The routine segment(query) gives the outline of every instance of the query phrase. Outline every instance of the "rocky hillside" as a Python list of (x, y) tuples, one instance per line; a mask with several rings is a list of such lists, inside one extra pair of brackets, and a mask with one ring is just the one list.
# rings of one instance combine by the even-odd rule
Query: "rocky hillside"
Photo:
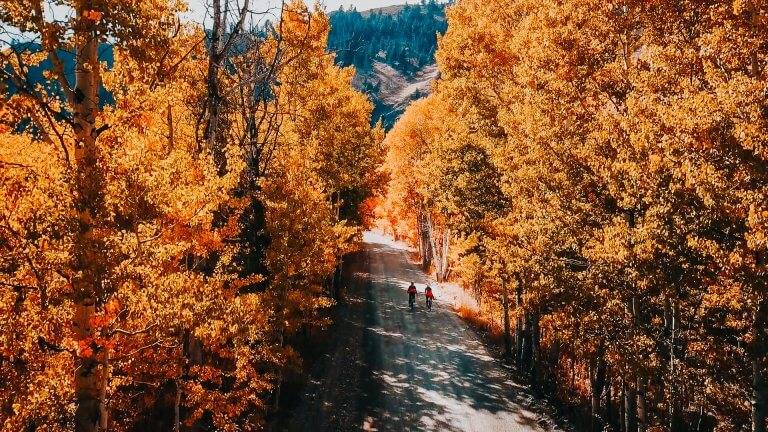
[(382, 119), (385, 127), (389, 128), (411, 102), (430, 93), (432, 81), (439, 75), (435, 64), (428, 65), (411, 75), (402, 73), (389, 64), (375, 60), (370, 69), (358, 74), (354, 82), (355, 86), (369, 94), (376, 105), (374, 116), (375, 120)]
[(432, 0), (416, 5), (393, 6), (360, 12), (354, 9), (346, 10), (341, 9), (330, 14), (332, 28), (329, 40), (329, 50), (335, 52), (338, 63), (345, 66), (354, 65), (359, 73), (354, 81), (357, 88), (369, 94), (376, 106), (374, 121), (381, 119), (386, 128), (391, 127), (410, 102), (429, 93), (432, 82), (439, 74), (433, 60), (437, 45), (437, 35), (446, 32), (445, 5)]

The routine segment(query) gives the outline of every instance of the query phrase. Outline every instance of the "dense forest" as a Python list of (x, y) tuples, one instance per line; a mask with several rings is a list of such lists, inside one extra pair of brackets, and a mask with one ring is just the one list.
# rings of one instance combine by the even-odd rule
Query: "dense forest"
[[(434, 64), (437, 45), (437, 37), (445, 32), (447, 25), (445, 18), (445, 4), (425, 0), (413, 5), (404, 5), (359, 12), (354, 8), (340, 9), (329, 14), (331, 28), (329, 33), (327, 49), (335, 55), (336, 64), (342, 67), (355, 66), (357, 78), (353, 82), (356, 88), (366, 93), (374, 103), (373, 124), (382, 119), (384, 127), (390, 128), (410, 100), (397, 101), (404, 106), (393, 106), (391, 101), (384, 100), (373, 66), (375, 61), (392, 67), (393, 73), (403, 75), (406, 79), (411, 78), (426, 67)], [(29, 65), (27, 77), (30, 85), (49, 85), (43, 76), (44, 72), (51, 69), (51, 59), (46, 59), (40, 63)], [(42, 48), (37, 40), (25, 40), (17, 35), (12, 34), (16, 51), (40, 52)], [(111, 69), (113, 62), (113, 45), (104, 41), (99, 48), (100, 61), (105, 62)], [(57, 54), (66, 70), (72, 70), (75, 61), (73, 53), (63, 50)], [(262, 33), (275, 26), (270, 20), (265, 20), (249, 31)], [(110, 93), (102, 87), (101, 103), (112, 102)], [(7, 82), (10, 94), (17, 90), (13, 82)], [(415, 91), (408, 99), (415, 99), (423, 95)], [(394, 83), (395, 90), (410, 83)], [(233, 50), (241, 49), (240, 44), (234, 44)]]
[(552, 395), (569, 407), (585, 430), (644, 431), (765, 431), (768, 408), (768, 286), (768, 151), (768, 5), (761, 1), (619, 1), (461, 0), (448, 9), (448, 31), (440, 41), (437, 57), (441, 76), (432, 95), (410, 106), (386, 138), (389, 190), (381, 209), (390, 229), (419, 248), (425, 266), (431, 266), (440, 280), (456, 280), (476, 296), (480, 309), (472, 319), (484, 320), (502, 336), (507, 360), (529, 377), (533, 389)]
[[(324, 312), (337, 296), (335, 275), (342, 255), (359, 247), (366, 199), (380, 186), (381, 130), (370, 127), (372, 104), (351, 85), (353, 70), (337, 67), (326, 51), (329, 22), (325, 13), (309, 10), (301, 0), (285, 4), (275, 25), (252, 22), (259, 11), (211, 1), (211, 30), (178, 20), (186, 6), (181, 2), (119, 0), (62, 2), (71, 8), (71, 15), (57, 17), (45, 11), (46, 1), (1, 0), (0, 5), (0, 197), (0, 428), (4, 431), (260, 431), (279, 403), (284, 375), (303, 361), (296, 347), (302, 333), (327, 321)], [(10, 43), (20, 29), (33, 43)], [(112, 50), (100, 50), (101, 41), (110, 41)]]
[[(346, 257), (363, 247), (362, 232), (376, 224), (417, 249), (421, 266), (441, 283), (456, 282), (475, 297), (477, 308), (458, 312), (498, 335), (507, 367), (502, 374), (482, 375), (490, 381), (524, 377), (535, 395), (555, 400), (578, 430), (628, 432), (767, 432), (768, 399), (768, 3), (761, 0), (496, 0), (460, 0), (446, 9), (433, 2), (370, 13), (342, 10), (328, 15), (297, 0), (284, 3), (274, 23), (250, 1), (209, 0), (210, 29), (180, 20), (188, 6), (178, 0), (0, 0), (0, 431), (40, 431), (253, 431), (265, 429), (281, 408), (288, 376), (313, 359), (303, 353), (315, 329), (328, 328), (331, 307), (342, 300), (341, 267)], [(431, 63), (434, 55), (440, 72), (432, 94), (412, 104), (388, 134), (371, 122), (375, 105), (352, 84), (356, 73), (375, 67), (377, 59), (410, 76)], [(444, 398), (437, 390), (421, 389), (438, 402), (436, 417), (459, 405), (474, 413), (473, 401)], [(386, 340), (404, 353), (431, 340), (405, 341), (407, 334), (395, 334)], [(460, 383), (471, 388), (482, 377), (469, 370)], [(441, 368), (404, 359), (405, 370)], [(375, 322), (374, 301), (355, 299)], [(458, 344), (435, 347), (466, 360)], [(388, 398), (395, 400), (415, 390), (404, 385)], [(359, 343), (370, 357), (380, 352), (367, 340)], [(385, 274), (379, 283), (400, 287)], [(456, 387), (457, 377), (448, 375), (446, 387)], [(22, 34), (30, 43), (10, 42)], [(372, 331), (368, 322), (351, 324)]]
[(404, 74), (412, 74), (433, 63), (437, 42), (437, 36), (444, 33), (447, 25), (444, 12), (445, 6), (433, 0), (423, 0), (420, 4), (397, 7), (389, 11), (380, 9), (362, 13), (353, 8), (334, 11), (330, 15), (331, 28), (328, 49), (336, 54), (337, 62), (343, 66), (353, 66), (362, 71), (370, 70), (374, 61), (386, 63)]

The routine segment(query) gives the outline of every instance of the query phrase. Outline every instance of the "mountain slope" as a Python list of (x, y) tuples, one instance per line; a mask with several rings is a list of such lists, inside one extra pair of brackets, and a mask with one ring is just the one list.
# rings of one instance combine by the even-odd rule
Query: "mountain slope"
[(355, 66), (358, 72), (355, 82), (356, 87), (370, 96), (375, 105), (374, 121), (381, 119), (386, 128), (391, 127), (410, 102), (428, 94), (431, 88), (431, 83), (437, 76), (437, 69), (434, 64), (434, 56), (437, 46), (437, 36), (446, 31), (445, 5), (432, 0), (418, 5), (401, 5), (359, 12), (354, 9), (345, 10), (341, 9), (330, 14), (331, 26), (328, 49), (336, 54), (337, 63), (343, 66)]
[(431, 84), (438, 75), (437, 65), (433, 64), (426, 66), (411, 76), (402, 73), (385, 62), (374, 61), (371, 69), (357, 75), (353, 84), (359, 89), (369, 94), (376, 106), (374, 113), (374, 120), (381, 119), (385, 127), (389, 128), (404, 111), (411, 102), (429, 94), (431, 90)]

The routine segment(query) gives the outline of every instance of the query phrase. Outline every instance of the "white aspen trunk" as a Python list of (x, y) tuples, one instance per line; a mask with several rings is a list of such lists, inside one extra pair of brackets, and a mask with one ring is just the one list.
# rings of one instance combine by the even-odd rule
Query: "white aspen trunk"
[(752, 432), (766, 432), (766, 415), (768, 399), (768, 383), (765, 370), (766, 342), (765, 325), (768, 318), (768, 307), (765, 300), (760, 300), (753, 314), (752, 324), (754, 337), (753, 345), (751, 348), (752, 386), (750, 398), (752, 423), (751, 428)]
[(421, 261), (422, 269), (427, 271), (432, 261), (433, 254), (430, 245), (429, 236), (430, 238), (429, 230), (424, 212), (419, 212), (417, 220)]
[(647, 388), (647, 379), (642, 376), (637, 379), (637, 432), (646, 432), (647, 426), (646, 392)]
[(680, 322), (680, 312), (677, 300), (672, 300), (671, 305), (671, 321), (670, 352), (670, 375), (672, 382), (668, 383), (669, 387), (669, 428), (671, 432), (681, 431), (682, 423), (680, 401), (680, 392), (678, 379), (677, 354), (678, 335)]
[(523, 323), (524, 318), (522, 314), (523, 302), (523, 290), (522, 279), (520, 275), (516, 273), (516, 290), (515, 294), (516, 304), (515, 343), (516, 347), (516, 361), (518, 368), (522, 368), (523, 354)]
[(613, 421), (612, 393), (612, 380), (610, 368), (606, 368), (605, 398), (605, 423), (610, 429)]
[(449, 264), (448, 261), (450, 238), (450, 229), (446, 227), (443, 232), (443, 241), (441, 257), (441, 266), (439, 278), (440, 282), (445, 281), (448, 275), (448, 268)]
[(512, 354), (511, 333), (509, 311), (509, 302), (508, 287), (505, 279), (503, 277), (501, 281), (502, 286), (503, 316), (504, 337), (505, 355), (505, 360), (508, 364), (511, 360)]
[(204, 132), (204, 138), (208, 147), (212, 153), (217, 167), (220, 171), (224, 171), (224, 155), (218, 141), (218, 133), (221, 111), (221, 92), (219, 80), (219, 71), (223, 61), (222, 45), (226, 23), (227, 11), (222, 10), (221, 0), (212, 0), (212, 19), (211, 42), (209, 48), (208, 70), (206, 79), (207, 91), (207, 111), (208, 117)]
[(432, 260), (435, 266), (436, 274), (439, 283), (440, 281), (439, 275), (440, 273), (440, 265), (441, 259), (440, 255), (442, 249), (437, 247), (437, 242), (435, 236), (435, 231), (431, 216), (428, 212), (425, 215), (427, 231), (430, 247), (432, 251)]
[(78, 228), (74, 241), (75, 269), (76, 277), (72, 279), (74, 304), (71, 330), (77, 342), (92, 349), (79, 353), (74, 362), (74, 391), (76, 399), (75, 418), (75, 432), (94, 432), (107, 427), (106, 408), (104, 404), (108, 375), (108, 353), (106, 347), (95, 347), (91, 340), (93, 333), (91, 322), (95, 312), (95, 303), (99, 293), (98, 264), (101, 260), (100, 251), (93, 236), (93, 229), (98, 205), (100, 182), (98, 172), (95, 121), (98, 111), (98, 89), (99, 85), (98, 40), (94, 22), (84, 15), (93, 8), (92, 2), (86, 0), (75, 10), (79, 24), (76, 28), (74, 38), (77, 44), (75, 71), (75, 86), (71, 100), (74, 124), (76, 180), (77, 199), (76, 204)]

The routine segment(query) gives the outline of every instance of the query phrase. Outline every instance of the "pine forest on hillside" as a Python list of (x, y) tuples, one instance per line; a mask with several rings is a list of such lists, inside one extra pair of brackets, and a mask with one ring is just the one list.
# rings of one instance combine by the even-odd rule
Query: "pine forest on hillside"
[[(209, 29), (184, 21), (185, 0), (0, 0), (0, 432), (126, 431), (225, 432), (276, 430), (298, 405), (300, 376), (308, 386), (334, 382), (310, 379), (336, 329), (355, 325), (364, 340), (349, 340), (366, 358), (332, 357), (330, 376), (350, 378), (369, 398), (350, 404), (317, 397), (317, 403), (354, 423), (354, 430), (400, 430), (408, 418), (372, 418), (381, 400), (429, 399), (430, 413), (413, 412), (413, 430), (465, 430), (474, 416), (510, 422), (489, 399), (491, 390), (519, 382), (506, 402), (554, 408), (567, 430), (630, 432), (766, 432), (768, 412), (768, 0), (458, 0), (447, 6), (433, 2), (367, 13), (344, 9), (328, 13), (301, 0), (284, 1), (276, 17), (268, 18), (256, 0), (208, 0)], [(377, 120), (379, 106), (352, 83), (380, 63), (413, 77), (437, 60), (431, 94), (410, 104), (387, 134)], [(373, 277), (382, 256), (413, 258), (438, 290), (459, 285), (473, 306), (454, 306), (464, 321), (459, 324), (447, 299), (437, 298), (437, 311), (407, 310), (405, 289), (415, 270)], [(462, 325), (451, 345), (432, 347), (468, 364), (488, 356), (492, 374), (433, 361), (421, 365), (406, 355), (433, 342), (418, 323)], [(372, 229), (411, 247), (397, 251), (365, 242)], [(347, 295), (348, 290), (383, 288), (403, 296), (401, 305), (376, 296)], [(534, 419), (527, 423), (496, 423), (493, 430), (556, 430)], [(487, 331), (487, 352), (468, 347), (469, 326)], [(376, 376), (367, 362), (381, 368), (399, 361), (411, 376)], [(404, 356), (391, 361), (372, 342), (375, 331)], [(403, 334), (382, 331), (385, 315), (404, 320)], [(380, 384), (388, 379), (407, 382), (387, 396)], [(54, 18), (54, 2), (72, 14)], [(424, 375), (435, 387), (413, 386)], [(346, 314), (359, 306), (365, 321)], [(304, 430), (326, 430), (309, 421)], [(498, 342), (500, 361), (490, 358)]]
[(360, 12), (354, 8), (340, 9), (329, 13), (331, 29), (327, 48), (336, 55), (337, 65), (356, 67), (356, 76), (352, 83), (356, 88), (366, 93), (374, 101), (373, 123), (381, 121), (384, 128), (389, 130), (410, 102), (428, 94), (431, 82), (436, 76), (434, 68), (438, 37), (446, 32), (445, 5), (432, 0), (425, 0), (418, 4), (389, 7)]
[(342, 8), (330, 13), (331, 31), (329, 35), (329, 50), (336, 53), (338, 63), (343, 66), (354, 66), (359, 70), (370, 70), (373, 61), (385, 62), (404, 74), (413, 74), (426, 66), (434, 63), (434, 59), (438, 35), (445, 33), (446, 25), (444, 10), (445, 6), (433, 0), (424, 1), (420, 4), (408, 5), (388, 11), (379, 9), (362, 13), (353, 8), (346, 10)]

